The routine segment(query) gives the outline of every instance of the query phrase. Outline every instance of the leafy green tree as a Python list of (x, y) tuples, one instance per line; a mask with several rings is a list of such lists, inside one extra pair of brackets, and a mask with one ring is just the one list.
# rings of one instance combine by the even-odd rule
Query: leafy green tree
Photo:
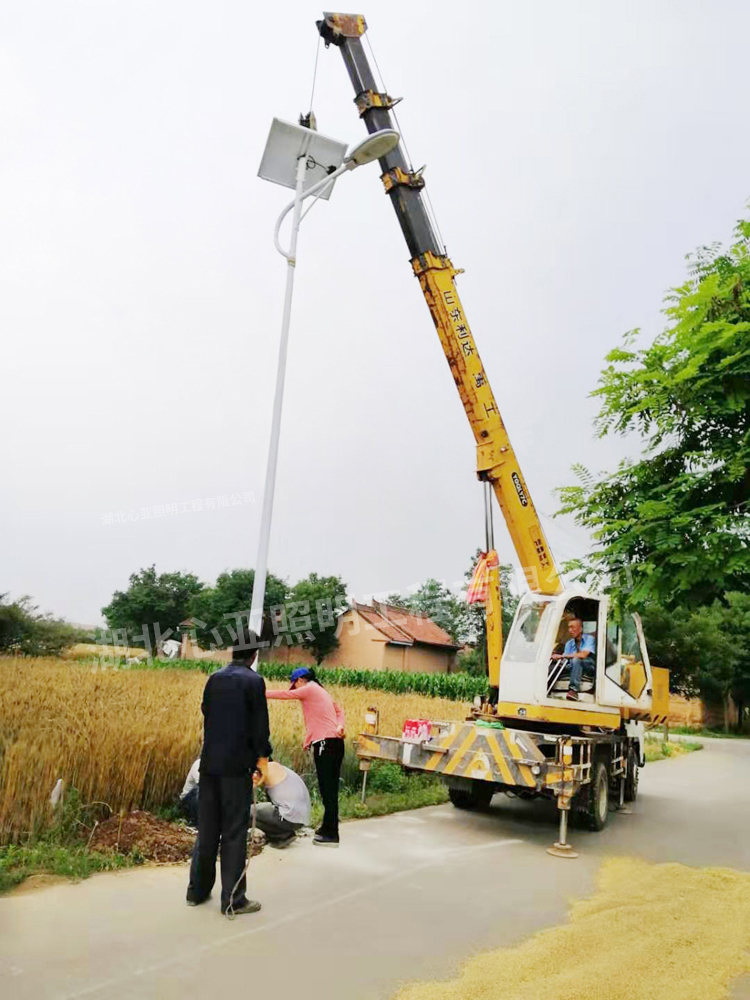
[(433, 578), (429, 578), (413, 593), (402, 597), (402, 606), (410, 611), (427, 616), (448, 634), (454, 643), (459, 644), (463, 641), (463, 636), (466, 630), (466, 604), (444, 584)]
[(699, 608), (694, 617), (701, 634), (701, 646), (699, 659), (698, 684), (704, 696), (720, 698), (724, 709), (724, 726), (727, 731), (731, 728), (730, 699), (741, 706), (745, 705), (750, 697), (750, 595), (743, 593), (727, 593), (723, 601), (715, 601), (710, 606)]
[(162, 643), (168, 638), (176, 638), (179, 634), (180, 624), (188, 615), (192, 599), (203, 590), (204, 584), (193, 574), (180, 572), (157, 574), (154, 565), (130, 576), (128, 590), (115, 592), (109, 604), (101, 610), (113, 634), (113, 641), (127, 640), (126, 645), (141, 646), (161, 652)]
[(339, 576), (325, 577), (312, 573), (292, 587), (286, 603), (280, 607), (272, 608), (276, 629), (280, 635), (287, 636), (289, 641), (309, 650), (318, 664), (338, 646), (337, 617), (348, 605), (346, 585)]
[(0, 652), (14, 652), (35, 656), (59, 656), (67, 647), (86, 640), (86, 636), (83, 630), (49, 614), (42, 614), (27, 595), (13, 601), (6, 600), (8, 594), (0, 594)]
[(578, 565), (584, 576), (631, 592), (634, 604), (652, 598), (669, 607), (686, 603), (696, 607), (720, 598), (726, 591), (745, 591), (750, 584), (750, 286), (750, 221), (739, 221), (734, 242), (726, 251), (717, 244), (700, 249), (692, 258), (687, 281), (666, 296), (667, 327), (651, 346), (637, 351), (633, 345), (637, 330), (626, 336), (624, 346), (609, 353), (596, 395), (603, 404), (596, 424), (600, 434), (640, 434), (645, 452), (638, 460), (623, 462), (615, 472), (596, 476), (577, 466), (578, 484), (561, 488), (562, 512), (572, 514), (578, 524), (588, 529), (596, 542), (592, 552)]
[[(191, 629), (199, 646), (204, 649), (228, 647), (234, 643), (239, 622), (248, 623), (254, 579), (254, 569), (235, 569), (219, 575), (214, 587), (205, 587), (190, 598), (189, 615), (194, 621)], [(283, 605), (287, 597), (288, 589), (286, 582), (269, 572), (266, 579), (264, 602), (264, 611), (267, 621), (271, 607)], [(264, 640), (268, 637), (264, 631)]]
[(406, 602), (409, 599), (399, 592), (392, 592), (386, 596), (385, 603), (391, 606), (405, 608), (403, 609), (408, 610)]
[(487, 675), (487, 664), (483, 649), (478, 646), (470, 646), (459, 653), (457, 663), (459, 672), (467, 673), (473, 676), (480, 677)]
[(669, 608), (651, 601), (643, 607), (641, 614), (650, 662), (655, 666), (666, 668), (670, 671), (670, 690), (693, 698), (700, 694), (699, 676), (701, 647), (703, 639), (703, 630), (696, 621), (695, 612), (680, 606)]
[[(486, 625), (485, 608), (483, 604), (467, 604), (464, 596), (458, 595), (437, 580), (430, 578), (415, 593), (407, 595), (391, 594), (387, 599), (389, 604), (403, 607), (407, 610), (427, 615), (449, 634), (457, 645), (465, 644), (472, 647), (459, 655), (459, 669), (478, 676), (486, 674)], [(511, 565), (500, 565), (501, 598), (503, 602), (502, 623), (504, 637), (508, 634), (519, 599), (513, 592), (512, 583), (513, 572)], [(478, 549), (465, 575), (467, 587), (482, 550)]]
[(709, 702), (722, 702), (725, 728), (732, 726), (730, 698), (739, 708), (739, 720), (743, 719), (743, 708), (750, 700), (750, 595), (742, 593), (727, 593), (722, 599), (692, 611), (683, 607), (669, 608), (650, 602), (642, 613), (643, 622), (651, 664), (670, 669), (670, 689), (689, 696), (699, 695)]

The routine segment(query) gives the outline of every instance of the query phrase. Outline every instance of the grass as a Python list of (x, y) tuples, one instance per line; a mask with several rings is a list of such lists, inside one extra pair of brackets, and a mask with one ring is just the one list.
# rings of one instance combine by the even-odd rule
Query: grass
[(702, 749), (702, 744), (695, 742), (679, 741), (671, 742), (667, 742), (656, 737), (647, 736), (645, 743), (645, 756), (646, 762), (652, 762), (679, 756)]
[(750, 732), (742, 732), (718, 730), (700, 727), (683, 726), (669, 726), (669, 734), (691, 735), (698, 737), (730, 739), (750, 739)]
[(11, 844), (0, 847), (0, 893), (6, 892), (34, 874), (53, 875), (75, 880), (84, 879), (96, 872), (124, 868), (139, 863), (138, 857), (111, 852), (105, 853), (87, 850), (85, 845), (70, 845), (55, 843), (42, 839), (30, 844), (23, 845)]
[[(396, 764), (385, 762), (374, 762), (368, 775), (366, 802), (361, 802), (361, 776), (358, 788), (346, 788), (340, 796), (339, 804), (340, 818), (344, 820), (361, 819), (389, 814), (394, 812), (441, 804), (448, 800), (447, 786), (436, 776), (416, 772), (407, 774)], [(312, 825), (317, 826), (322, 819), (323, 810), (316, 788), (312, 796), (313, 804)]]
[[(98, 872), (120, 869), (143, 863), (143, 859), (135, 852), (130, 854), (89, 850), (77, 831), (86, 812), (75, 789), (70, 790), (62, 818), (38, 838), (24, 844), (8, 844), (0, 847), (0, 894), (10, 891), (30, 876), (41, 874), (79, 880)], [(384, 815), (399, 811), (447, 802), (447, 789), (440, 780), (430, 775), (417, 774), (407, 775), (396, 765), (388, 763), (375, 763), (367, 779), (372, 789), (363, 805), (360, 790), (344, 788), (340, 797), (340, 818), (345, 821)], [(154, 810), (159, 818), (173, 822), (182, 817), (174, 804)], [(312, 825), (318, 826), (322, 819), (323, 811), (316, 788), (313, 793)]]
[(135, 853), (129, 855), (113, 852), (100, 852), (89, 850), (84, 838), (88, 828), (85, 823), (93, 824), (95, 816), (100, 817), (104, 814), (99, 806), (93, 810), (82, 803), (77, 791), (71, 788), (64, 798), (61, 809), (55, 814), (54, 820), (42, 834), (21, 844), (7, 844), (0, 846), (0, 893), (8, 891), (30, 876), (37, 874), (53, 875), (70, 879), (84, 879), (95, 872), (119, 869), (141, 863), (143, 859)]

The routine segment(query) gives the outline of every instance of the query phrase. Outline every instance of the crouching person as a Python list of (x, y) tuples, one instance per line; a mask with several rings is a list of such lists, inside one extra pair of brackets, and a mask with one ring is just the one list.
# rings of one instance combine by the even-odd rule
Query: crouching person
[[(264, 788), (269, 801), (256, 805), (256, 826), (265, 834), (268, 845), (278, 848), (285, 848), (296, 839), (296, 831), (310, 823), (311, 813), (311, 804), (309, 792), (302, 778), (290, 769), (274, 761), (269, 761)], [(259, 775), (255, 775), (254, 781), (256, 785), (260, 783)]]
[(189, 771), (178, 802), (178, 807), (181, 814), (193, 828), (198, 826), (198, 812), (200, 769), (200, 757), (194, 761)]
[(187, 905), (198, 905), (208, 899), (216, 877), (216, 861), (220, 848), (221, 872), (221, 911), (230, 915), (257, 912), (261, 907), (259, 902), (247, 899), (245, 871), (253, 776), (257, 768), (261, 783), (265, 778), (270, 751), (268, 715), (263, 678), (251, 669), (257, 654), (257, 641), (253, 632), (246, 632), (234, 647), (232, 662), (208, 678), (203, 695), (204, 737), (201, 757), (198, 808), (198, 835), (193, 853), (187, 897)]

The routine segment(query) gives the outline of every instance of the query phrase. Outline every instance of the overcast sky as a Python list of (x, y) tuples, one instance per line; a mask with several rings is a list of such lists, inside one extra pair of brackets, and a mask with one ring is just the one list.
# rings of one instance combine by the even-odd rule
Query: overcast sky
[[(100, 607), (142, 566), (190, 570), (211, 583), (223, 569), (254, 565), (286, 271), (272, 244), (273, 224), (289, 193), (256, 177), (272, 117), (294, 120), (309, 104), (320, 10), (310, 3), (171, 0), (5, 0), (0, 18), (0, 319), (3, 340), (0, 592), (33, 595), (44, 609), (83, 623), (101, 622)], [(404, 97), (398, 116), (415, 167), (422, 165), (448, 251), (464, 274), (458, 287), (485, 366), (558, 562), (582, 553), (586, 540), (570, 521), (545, 519), (557, 509), (553, 489), (571, 480), (570, 465), (611, 468), (630, 446), (593, 438), (594, 390), (604, 355), (634, 326), (650, 337), (661, 328), (662, 292), (685, 276), (684, 254), (699, 244), (727, 239), (750, 194), (746, 116), (750, 7), (741, 0), (562, 3), (379, 2), (366, 9), (373, 49), (391, 95)], [(293, 582), (311, 571), (340, 574), (357, 596), (406, 588), (427, 577), (459, 580), (484, 533), (473, 439), (390, 206), (372, 165), (345, 177), (305, 221), (300, 242), (270, 567)], [(340, 53), (321, 48), (314, 105), (320, 131), (352, 143), (364, 135)], [(116, 514), (170, 506), (183, 512), (113, 524)], [(507, 533), (498, 525), (500, 556), (513, 558)]]

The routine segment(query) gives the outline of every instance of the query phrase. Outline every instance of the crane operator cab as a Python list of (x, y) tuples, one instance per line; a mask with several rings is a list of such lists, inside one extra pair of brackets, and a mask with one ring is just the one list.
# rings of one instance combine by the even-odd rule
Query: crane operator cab
[[(520, 603), (502, 656), (498, 693), (498, 711), (505, 714), (552, 720), (561, 716), (532, 710), (533, 705), (565, 709), (566, 719), (573, 719), (566, 710), (602, 713), (613, 718), (601, 724), (614, 723), (622, 708), (650, 710), (653, 684), (652, 674), (639, 617), (629, 613), (615, 614), (608, 597), (566, 591), (557, 595), (526, 594)], [(587, 717), (586, 724), (598, 721)]]

